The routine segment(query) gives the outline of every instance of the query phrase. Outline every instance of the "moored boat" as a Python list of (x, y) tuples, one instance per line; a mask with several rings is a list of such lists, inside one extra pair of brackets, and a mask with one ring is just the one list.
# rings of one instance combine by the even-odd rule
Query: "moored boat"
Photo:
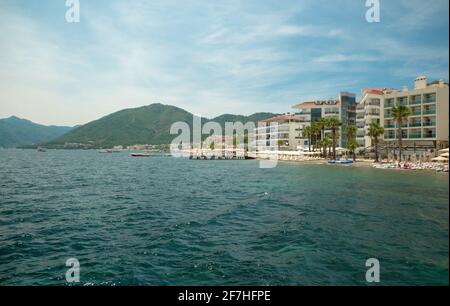
[(330, 160), (329, 159), (328, 164), (353, 164), (353, 161), (351, 160)]
[(148, 153), (131, 153), (130, 156), (133, 157), (148, 157), (151, 155)]

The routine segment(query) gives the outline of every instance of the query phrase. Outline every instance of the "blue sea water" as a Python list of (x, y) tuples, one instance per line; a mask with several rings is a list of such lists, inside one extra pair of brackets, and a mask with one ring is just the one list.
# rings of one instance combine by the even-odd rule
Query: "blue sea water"
[(27, 150), (0, 150), (0, 285), (65, 285), (66, 262), (67, 258), (77, 258), (81, 266), (81, 284), (106, 285), (366, 285), (366, 259), (376, 257), (381, 263), (381, 285), (449, 285), (449, 180), (447, 175), (428, 172), (395, 171), (348, 167), (280, 163), (275, 169), (259, 169), (257, 161), (198, 161), (159, 156), (147, 158), (130, 158), (127, 153), (101, 154), (94, 151), (50, 151), (43, 153)]

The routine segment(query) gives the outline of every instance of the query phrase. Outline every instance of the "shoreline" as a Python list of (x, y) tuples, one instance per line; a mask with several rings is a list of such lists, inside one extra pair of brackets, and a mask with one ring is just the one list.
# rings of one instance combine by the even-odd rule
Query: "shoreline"
[[(385, 162), (375, 163), (374, 161), (364, 160), (358, 160), (352, 164), (328, 164), (328, 160), (323, 159), (321, 160), (278, 160), (279, 162), (286, 163), (295, 163), (309, 165), (323, 165), (341, 167), (367, 168), (382, 170), (407, 171), (438, 173), (449, 174), (448, 169), (447, 171), (439, 170), (431, 168), (415, 168), (409, 169), (390, 167), (383, 167), (383, 165), (388, 166), (394, 165), (392, 162)], [(446, 166), (435, 163), (421, 163), (428, 166), (431, 164), (437, 168), (440, 166), (443, 168)], [(379, 165), (378, 167), (375, 165)]]

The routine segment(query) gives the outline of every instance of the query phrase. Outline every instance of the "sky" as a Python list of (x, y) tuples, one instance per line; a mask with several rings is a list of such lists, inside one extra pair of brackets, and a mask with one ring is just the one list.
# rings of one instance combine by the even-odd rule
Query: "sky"
[(65, 18), (67, 9), (65, 0), (0, 0), (0, 119), (14, 115), (42, 124), (71, 125), (84, 124), (116, 111), (156, 103), (170, 104), (209, 118), (226, 113), (249, 115), (256, 112), (270, 112), (279, 113), (293, 111), (292, 105), (300, 101), (337, 98), (340, 91), (349, 91), (360, 95), (361, 89), (367, 87), (383, 87), (400, 88), (405, 84), (411, 88), (415, 76), (425, 74), (432, 80), (449, 78), (449, 0), (381, 0), (380, 23), (369, 23), (366, 19), (366, 0), (183, 0), (135, 0), (131, 1), (109, 0), (80, 0), (80, 23), (68, 23)]

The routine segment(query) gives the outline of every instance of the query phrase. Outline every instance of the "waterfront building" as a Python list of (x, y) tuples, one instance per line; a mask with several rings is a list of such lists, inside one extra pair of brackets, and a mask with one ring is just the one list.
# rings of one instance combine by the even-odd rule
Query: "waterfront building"
[[(356, 126), (356, 98), (355, 94), (347, 92), (341, 92), (339, 95), (339, 99), (332, 99), (301, 102), (293, 106), (293, 108), (299, 111), (296, 115), (300, 116), (304, 116), (306, 125), (311, 125), (311, 123), (318, 121), (322, 118), (326, 118), (333, 117), (341, 121), (342, 125), (339, 129), (339, 137), (336, 144), (340, 147), (345, 147), (347, 144), (347, 140), (345, 134), (345, 130), (349, 125)], [(306, 148), (309, 144), (307, 139), (302, 139), (301, 144)], [(325, 133), (330, 132), (326, 130)]]
[(373, 146), (372, 141), (367, 135), (368, 126), (373, 122), (379, 122), (385, 129), (385, 133), (382, 139), (386, 146), (396, 146), (398, 127), (392, 115), (392, 108), (399, 105), (404, 105), (410, 107), (412, 114), (408, 120), (403, 123), (402, 129), (403, 143), (406, 148), (441, 148), (448, 147), (449, 137), (449, 99), (448, 84), (441, 80), (428, 83), (427, 77), (423, 76), (416, 77), (413, 89), (409, 90), (407, 86), (403, 86), (402, 90), (386, 89), (365, 89), (361, 100), (357, 106), (357, 113), (356, 117), (358, 130), (357, 135), (357, 140), (361, 147), (367, 148)]
[(371, 137), (367, 136), (368, 130), (371, 123), (381, 123), (381, 114), (382, 104), (384, 99), (384, 95), (387, 89), (373, 88), (362, 89), (362, 97), (361, 101), (357, 104), (356, 109), (357, 142), (360, 147), (369, 147), (373, 145)]
[(260, 151), (261, 147), (265, 150), (275, 150), (288, 151), (297, 150), (303, 146), (302, 141), (302, 130), (307, 125), (306, 116), (287, 113), (286, 114), (277, 116), (260, 121), (255, 131), (255, 136), (256, 146)]
[(391, 113), (392, 107), (400, 105), (406, 105), (411, 109), (412, 115), (402, 126), (402, 134), (406, 146), (427, 146), (437, 148), (448, 147), (449, 133), (449, 98), (448, 85), (443, 80), (428, 83), (426, 76), (418, 76), (415, 81), (414, 88), (410, 91), (406, 85), (401, 91), (393, 91), (384, 95), (384, 104), (381, 118), (385, 128), (384, 141), (389, 142), (396, 141), (396, 137), (397, 127)]

